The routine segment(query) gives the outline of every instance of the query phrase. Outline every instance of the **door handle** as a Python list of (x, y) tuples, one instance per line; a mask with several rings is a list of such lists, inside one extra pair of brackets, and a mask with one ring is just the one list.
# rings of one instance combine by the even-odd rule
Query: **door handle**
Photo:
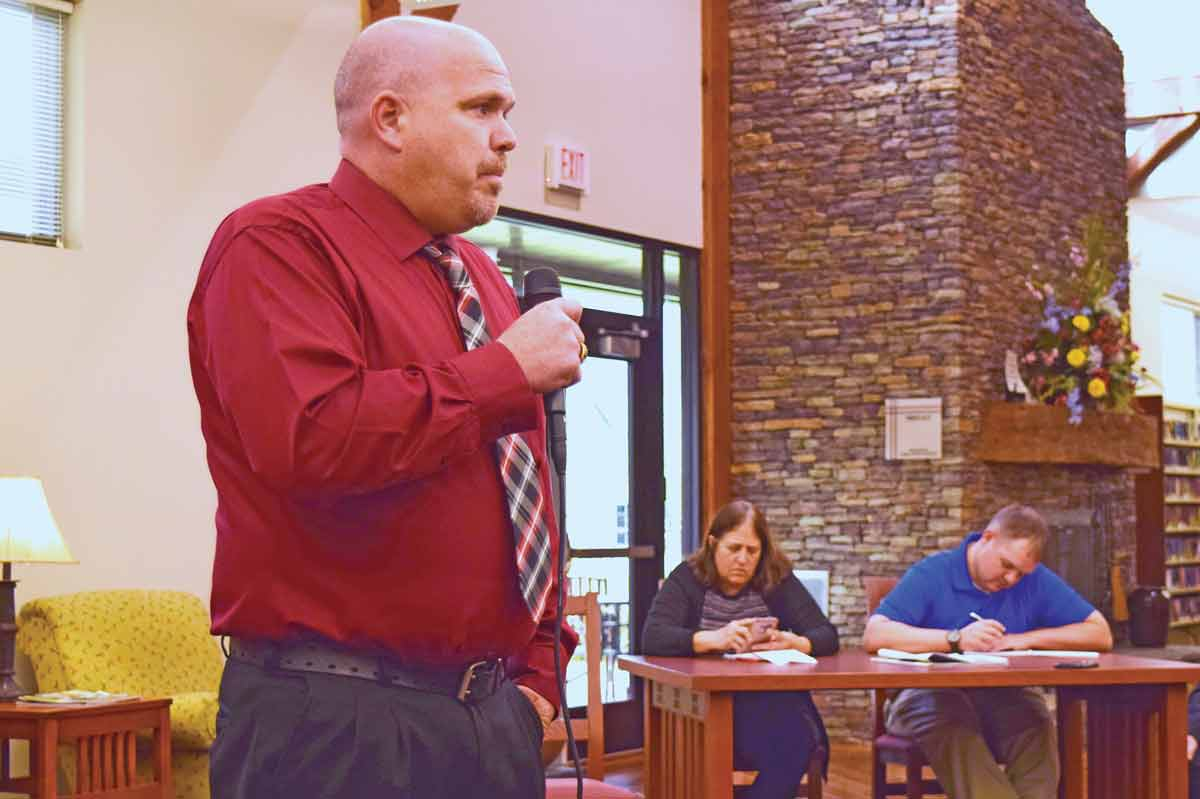
[(649, 331), (642, 328), (634, 321), (630, 330), (615, 330), (601, 327), (596, 330), (595, 345), (592, 349), (598, 355), (626, 360), (637, 360), (641, 354), (641, 342), (649, 337)]
[(631, 547), (617, 548), (592, 548), (580, 549), (570, 548), (569, 557), (580, 559), (626, 557), (632, 560), (642, 560), (655, 558), (657, 548), (653, 545), (636, 545)]

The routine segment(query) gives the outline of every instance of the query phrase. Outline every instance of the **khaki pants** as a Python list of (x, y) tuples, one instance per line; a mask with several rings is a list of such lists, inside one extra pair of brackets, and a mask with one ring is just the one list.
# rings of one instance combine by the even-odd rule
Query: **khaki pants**
[(904, 689), (888, 704), (886, 725), (889, 732), (918, 740), (928, 760), (950, 799), (1055, 799), (1060, 775), (1055, 722), (1042, 695), (1035, 689), (1021, 687), (972, 689)]

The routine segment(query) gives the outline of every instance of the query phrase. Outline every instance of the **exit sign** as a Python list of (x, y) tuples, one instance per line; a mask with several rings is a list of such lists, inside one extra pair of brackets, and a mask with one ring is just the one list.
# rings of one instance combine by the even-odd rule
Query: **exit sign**
[(558, 142), (551, 142), (545, 146), (545, 184), (548, 189), (564, 189), (587, 194), (590, 189), (590, 156), (584, 149)]

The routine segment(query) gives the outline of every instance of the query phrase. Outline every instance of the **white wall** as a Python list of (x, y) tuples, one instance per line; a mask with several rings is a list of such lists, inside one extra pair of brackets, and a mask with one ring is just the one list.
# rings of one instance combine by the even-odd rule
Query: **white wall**
[(61, 250), (0, 241), (0, 360), (4, 365), (4, 389), (0, 391), (0, 472), (39, 475), (78, 566), (16, 566), (20, 597), (106, 587), (177, 587), (208, 596), (212, 556), (214, 495), (205, 464), (186, 356), (185, 307), (207, 240), (224, 214), (251, 197), (327, 177), (337, 147), (330, 107), (331, 75), (358, 21), (351, 3), (280, 0), (271, 4), (123, 1), (81, 4), (70, 29), (72, 116), (67, 122), (77, 155), (67, 189), (79, 210), (71, 220), (70, 248)]
[[(1129, 245), (1134, 267), (1131, 278), (1131, 314), (1133, 339), (1142, 348), (1142, 362), (1156, 379), (1163, 380), (1165, 360), (1169, 358), (1179, 359), (1185, 350), (1191, 351), (1191, 342), (1172, 342), (1162, 340), (1160, 305), (1165, 294), (1200, 304), (1200, 197), (1157, 200), (1134, 199), (1129, 202)], [(1144, 387), (1144, 393), (1159, 394), (1163, 389), (1152, 384)]]
[[(1154, 377), (1162, 381), (1167, 357), (1173, 359), (1173, 368), (1189, 368), (1181, 363), (1193, 349), (1178, 342), (1163, 342), (1161, 304), (1164, 293), (1200, 303), (1200, 196), (1200, 183), (1193, 179), (1189, 187), (1177, 171), (1169, 189), (1180, 195), (1165, 199), (1132, 198), (1128, 203), (1129, 248), (1135, 267), (1131, 279), (1131, 311), (1133, 340), (1142, 348), (1142, 362)], [(1200, 75), (1200, 51), (1195, 47), (1193, 34), (1200, 21), (1200, 6), (1193, 0), (1143, 0), (1134, 4), (1125, 0), (1087, 0), (1088, 9), (1112, 32), (1124, 55), (1126, 84), (1141, 84), (1166, 78)], [(1142, 386), (1142, 393), (1161, 394), (1162, 387), (1149, 383)], [(1158, 168), (1163, 171), (1173, 169), (1170, 159)], [(1156, 181), (1152, 173), (1147, 189)]]
[[(664, 2), (596, 2), (592, 0), (465, 0), (454, 20), (483, 32), (496, 44), (511, 71), (518, 102), (511, 117), (520, 140), (505, 182), (504, 204), (525, 210), (651, 236), (686, 245), (701, 247), (701, 100), (700, 3), (696, 0), (668, 0)], [(543, 188), (543, 147), (552, 136), (583, 146), (592, 155), (592, 193), (578, 200), (579, 209)]]
[[(0, 241), (0, 473), (42, 476), (55, 514), (79, 566), (16, 566), (19, 598), (108, 587), (173, 587), (209, 595), (215, 496), (207, 471), (187, 362), (185, 310), (198, 265), (215, 226), (233, 208), (255, 197), (328, 178), (337, 162), (330, 94), (336, 64), (358, 28), (358, 0), (102, 0), (82, 3), (70, 27), (72, 95), (68, 124), (75, 158), (67, 192), (74, 207), (67, 250)], [(521, 105), (513, 117), (524, 145), (514, 154), (505, 203), (521, 208), (694, 245), (700, 242), (699, 2), (688, 0), (639, 7), (637, 24), (602, 4), (577, 0), (468, 0), (459, 17), (492, 37), (510, 62)], [(595, 154), (595, 189), (576, 212), (548, 205), (541, 189), (541, 142), (553, 132), (575, 136)]]

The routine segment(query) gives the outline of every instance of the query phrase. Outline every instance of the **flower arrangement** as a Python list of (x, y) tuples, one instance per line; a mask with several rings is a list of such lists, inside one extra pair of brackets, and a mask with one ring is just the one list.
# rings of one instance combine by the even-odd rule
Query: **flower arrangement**
[(1041, 316), (1036, 332), (1026, 339), (1023, 363), (1026, 381), (1034, 398), (1044, 403), (1067, 406), (1071, 424), (1080, 424), (1085, 408), (1129, 412), (1139, 377), (1139, 348), (1130, 340), (1129, 310), (1122, 311), (1118, 299), (1128, 287), (1130, 265), (1127, 261), (1113, 267), (1113, 239), (1097, 219), (1087, 221), (1082, 246), (1070, 246), (1062, 300), (1048, 281), (1039, 287), (1029, 279), (1025, 284), (1032, 297), (1041, 303)]

